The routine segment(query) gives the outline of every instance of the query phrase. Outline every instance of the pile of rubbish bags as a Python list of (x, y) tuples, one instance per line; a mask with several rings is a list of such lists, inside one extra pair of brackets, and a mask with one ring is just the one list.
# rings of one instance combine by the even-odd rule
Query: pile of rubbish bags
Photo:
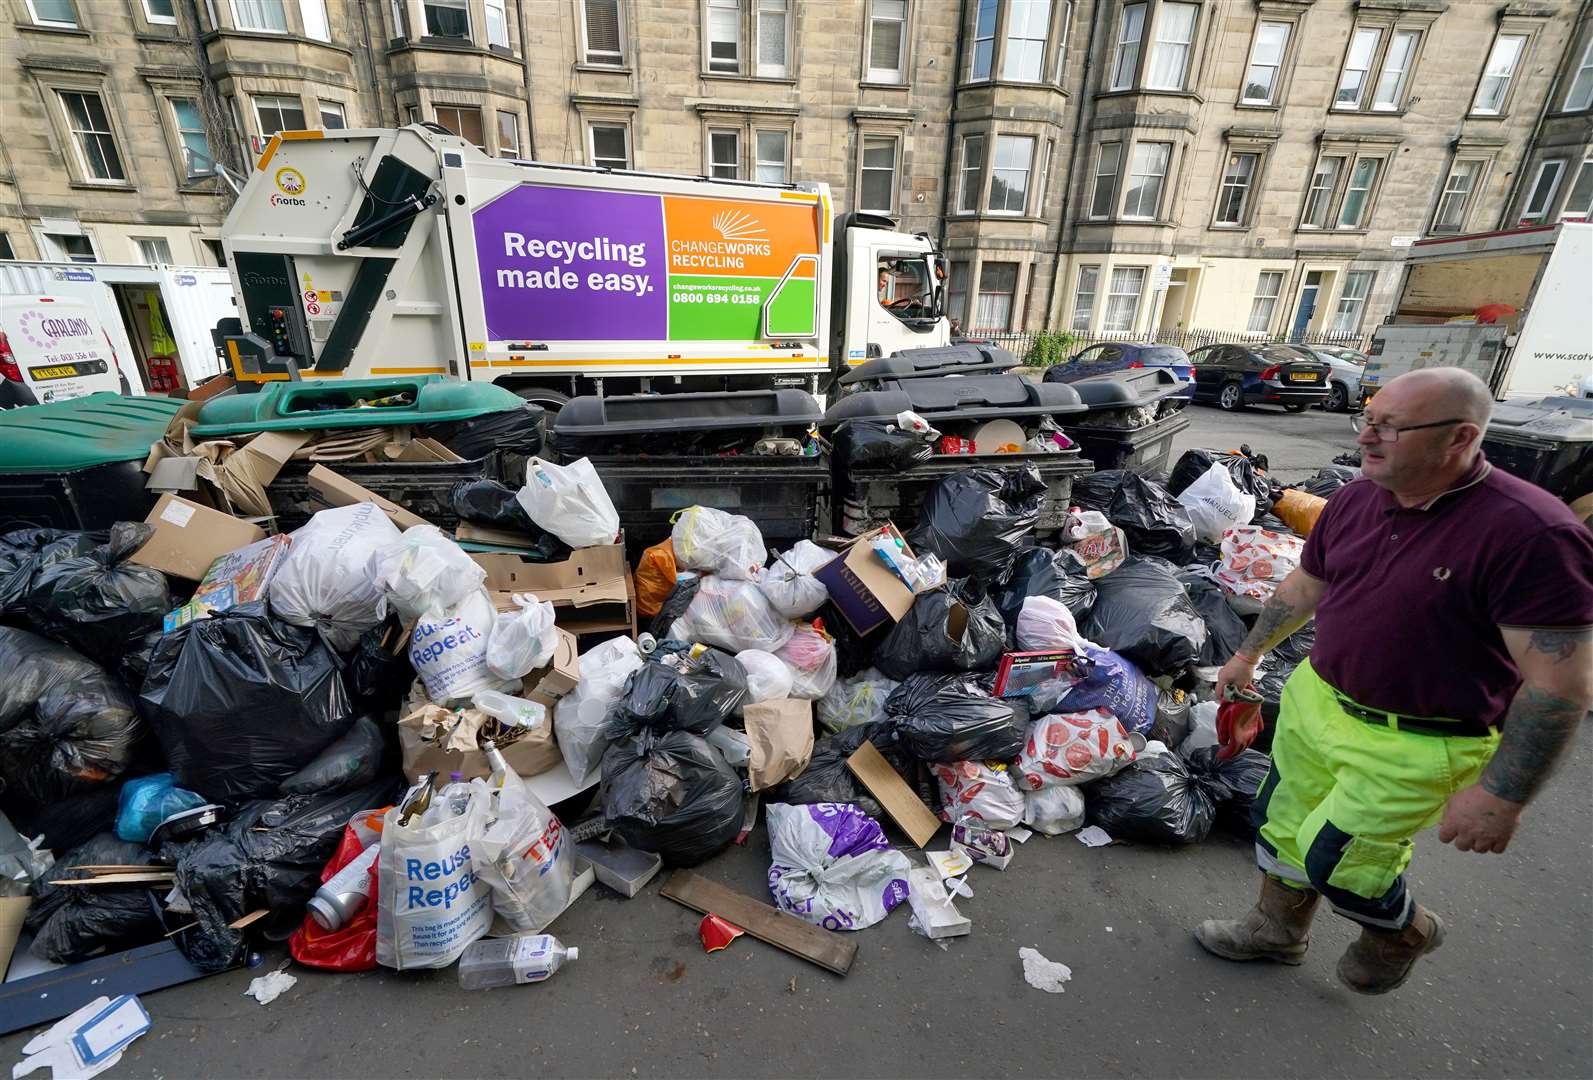
[[(585, 888), (571, 827), (689, 868), (767, 824), (770, 900), (785, 912), (831, 930), (860, 930), (919, 900), (916, 859), (892, 844), (902, 797), (916, 799), (951, 827), (952, 855), (1002, 869), (1016, 829), (1055, 835), (1094, 823), (1119, 840), (1177, 846), (1200, 843), (1219, 824), (1243, 833), (1270, 762), (1256, 749), (1226, 759), (1214, 746), (1212, 682), (1261, 605), (1299, 560), (1301, 537), (1272, 514), (1282, 501), (1327, 500), (1348, 470), (1325, 470), (1307, 489), (1280, 489), (1252, 454), (1194, 450), (1180, 459), (1168, 485), (1123, 469), (1081, 477), (1061, 544), (1041, 547), (1035, 529), (1044, 485), (1033, 467), (969, 468), (935, 481), (908, 536), (891, 527), (855, 540), (817, 537), (774, 552), (753, 520), (712, 507), (688, 506), (634, 567), (641, 634), (576, 635), (567, 601), (505, 588), (485, 557), (431, 524), (395, 525), (390, 508), (368, 501), (319, 510), (299, 529), (223, 555), (229, 592), (140, 562), (154, 526), (127, 522), (100, 534), (24, 528), (0, 536), (0, 667), (0, 887), (34, 897), (25, 923), (35, 956), (60, 964), (170, 938), (205, 972), (236, 966), (260, 937), (286, 938), (300, 963), (338, 970), (447, 968), (481, 937), (541, 933)], [(526, 536), (522, 563), (545, 563), (615, 542), (624, 525), (591, 464), (529, 460), (523, 487), (473, 480), (452, 493), (461, 518)], [(1313, 642), (1309, 624), (1269, 657), (1258, 687), (1271, 707)], [(143, 880), (78, 888), (49, 881), (112, 874), (104, 868), (142, 868)], [(891, 461), (919, 450), (880, 443), (871, 452)]]

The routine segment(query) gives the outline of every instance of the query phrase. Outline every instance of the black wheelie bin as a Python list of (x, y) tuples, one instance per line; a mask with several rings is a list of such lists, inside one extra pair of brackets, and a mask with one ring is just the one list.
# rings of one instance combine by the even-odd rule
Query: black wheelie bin
[(1504, 403), (1496, 404), (1481, 446), (1489, 460), (1504, 471), (1544, 488), (1564, 501), (1571, 502), (1593, 491), (1593, 399), (1557, 396), (1526, 403)]
[(1076, 391), (1087, 410), (1059, 421), (1065, 433), (1079, 445), (1080, 454), (1092, 462), (1097, 470), (1129, 469), (1139, 473), (1166, 472), (1169, 467), (1174, 439), (1191, 424), (1182, 401), (1173, 398), (1189, 385), (1165, 368), (1128, 369), (1065, 383)]

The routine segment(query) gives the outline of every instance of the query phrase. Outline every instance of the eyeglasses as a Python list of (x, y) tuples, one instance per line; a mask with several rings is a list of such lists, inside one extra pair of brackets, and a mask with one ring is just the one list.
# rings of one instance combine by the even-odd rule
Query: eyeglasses
[(1368, 422), (1362, 412), (1351, 416), (1351, 426), (1356, 433), (1371, 431), (1379, 442), (1391, 444), (1398, 442), (1401, 433), (1429, 429), (1467, 422), (1464, 418), (1458, 418), (1401, 427), (1397, 427), (1390, 424)]

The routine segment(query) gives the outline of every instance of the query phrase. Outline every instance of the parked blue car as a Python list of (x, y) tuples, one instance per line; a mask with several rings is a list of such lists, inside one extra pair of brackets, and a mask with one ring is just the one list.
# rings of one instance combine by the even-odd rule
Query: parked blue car
[(1252, 404), (1279, 404), (1289, 413), (1302, 411), (1311, 405), (1324, 403), (1329, 397), (1330, 365), (1305, 348), (1284, 344), (1214, 344), (1197, 349), (1188, 358), (1196, 370), (1194, 401), (1214, 404), (1228, 412)]
[(1166, 368), (1189, 385), (1168, 400), (1189, 401), (1193, 399), (1194, 387), (1190, 357), (1183, 349), (1167, 345), (1108, 342), (1088, 347), (1065, 361), (1047, 369), (1042, 381), (1071, 383), (1081, 379), (1128, 369), (1151, 368)]

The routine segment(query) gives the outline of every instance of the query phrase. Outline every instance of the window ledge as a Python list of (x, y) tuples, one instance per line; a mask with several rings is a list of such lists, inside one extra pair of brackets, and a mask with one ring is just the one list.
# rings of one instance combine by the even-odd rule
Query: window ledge
[(225, 28), (204, 33), (201, 40), (207, 44), (213, 41), (223, 39), (231, 39), (306, 45), (338, 53), (352, 58), (354, 49), (298, 34), (266, 31), (253, 31)]
[(524, 60), (499, 48), (484, 47), (476, 45), (472, 42), (457, 42), (452, 39), (424, 37), (415, 42), (400, 38), (392, 43), (387, 50), (390, 55), (411, 51), (425, 51), (482, 56), (524, 67)]
[(1174, 225), (1174, 221), (1163, 219), (1130, 219), (1118, 217), (1111, 218), (1086, 218), (1078, 223), (1082, 226), (1118, 226), (1141, 227), (1170, 227)]
[(187, 194), (205, 196), (219, 196), (220, 190), (213, 186), (185, 186), (179, 185), (175, 190), (180, 193)]
[(700, 71), (699, 77), (705, 80), (738, 82), (771, 85), (797, 86), (797, 79), (789, 76), (779, 77), (760, 76), (736, 73), (705, 71)]
[(1282, 108), (1281, 104), (1270, 103), (1250, 102), (1240, 101), (1233, 104), (1235, 109), (1252, 111), (1271, 112), (1280, 112)]
[(863, 80), (858, 83), (860, 89), (896, 91), (910, 91), (912, 87), (910, 82), (882, 82)]
[(17, 30), (33, 33), (90, 39), (91, 35), (89, 31), (80, 27), (50, 26), (21, 22), (14, 24)]
[(578, 62), (573, 66), (576, 71), (584, 73), (596, 73), (629, 76), (633, 74), (632, 68), (627, 65), (614, 65), (586, 62)]
[(1467, 122), (1492, 122), (1505, 121), (1509, 119), (1508, 113), (1484, 113), (1468, 112), (1464, 118)]
[(1013, 214), (989, 211), (957, 212), (948, 216), (951, 221), (974, 222), (997, 222), (1027, 224), (1048, 224), (1049, 220), (1041, 216), (1022, 214)]
[(1245, 233), (1251, 230), (1252, 226), (1248, 224), (1228, 223), (1215, 222), (1208, 225), (1208, 229), (1212, 231), (1240, 234)]
[(1551, 117), (1572, 117), (1593, 115), (1593, 103), (1588, 106), (1576, 109), (1551, 109), (1548, 115)]
[(77, 189), (96, 191), (129, 192), (137, 191), (135, 187), (131, 182), (95, 182), (73, 179), (68, 181), (69, 187)]
[(1311, 236), (1320, 236), (1332, 238), (1364, 236), (1368, 234), (1370, 230), (1365, 228), (1355, 229), (1332, 229), (1302, 228), (1296, 227), (1296, 235)]
[(1204, 104), (1206, 99), (1203, 94), (1187, 90), (1160, 90), (1135, 87), (1126, 89), (1101, 91), (1095, 93), (1096, 100), (1139, 96), (1150, 97), (1164, 97), (1181, 99), (1191, 101), (1196, 104)]
[(185, 40), (179, 35), (174, 27), (168, 32), (164, 32), (154, 29), (147, 29), (135, 31), (134, 38), (137, 42), (149, 44), (185, 44)]
[(1354, 116), (1360, 116), (1372, 118), (1393, 118), (1400, 119), (1406, 117), (1408, 110), (1407, 106), (1396, 110), (1361, 108), (1354, 109), (1333, 107), (1328, 110), (1331, 115)]

